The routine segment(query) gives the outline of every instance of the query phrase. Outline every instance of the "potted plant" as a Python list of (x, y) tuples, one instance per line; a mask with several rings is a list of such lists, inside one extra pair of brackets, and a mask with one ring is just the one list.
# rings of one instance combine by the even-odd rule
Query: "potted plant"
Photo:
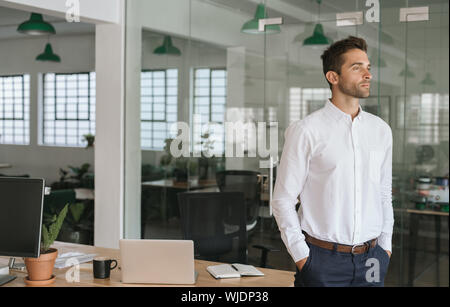
[(180, 158), (175, 159), (175, 163), (174, 174), (176, 182), (187, 182), (188, 176), (188, 159), (184, 157), (180, 157)]
[(44, 224), (42, 226), (40, 258), (25, 258), (25, 263), (28, 274), (26, 280), (29, 284), (33, 284), (33, 282), (37, 282), (42, 285), (45, 282), (51, 283), (54, 282), (54, 276), (52, 277), (54, 264), (58, 254), (58, 250), (50, 247), (54, 242), (58, 235), (65, 218), (67, 214), (69, 205), (67, 204), (60, 212), (58, 215), (54, 215), (52, 221), (48, 226)]
[(209, 132), (207, 132), (202, 135), (201, 136), (201, 141), (198, 143), (200, 144), (202, 149), (201, 156), (199, 159), (199, 178), (200, 180), (204, 180), (208, 179), (208, 169), (211, 165), (211, 161), (215, 160), (214, 159), (213, 157), (209, 157), (213, 155), (214, 147), (214, 143), (215, 141), (211, 139), (212, 134)]
[(169, 167), (171, 164), (173, 160), (173, 156), (171, 155), (170, 150), (171, 142), (174, 140), (171, 138), (167, 138), (166, 140), (165, 138), (164, 154), (160, 159), (160, 165), (166, 173), (167, 172), (168, 172)]
[(95, 138), (95, 136), (90, 133), (89, 134), (83, 135), (84, 140), (88, 143), (87, 144), (86, 148), (89, 148), (94, 146)]

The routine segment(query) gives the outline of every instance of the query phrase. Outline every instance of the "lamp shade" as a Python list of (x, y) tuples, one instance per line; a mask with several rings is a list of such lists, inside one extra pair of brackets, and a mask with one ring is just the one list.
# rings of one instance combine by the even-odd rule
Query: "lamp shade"
[(313, 35), (307, 38), (303, 41), (303, 45), (305, 46), (312, 45), (327, 45), (333, 43), (332, 39), (329, 38), (324, 35), (324, 32), (322, 24), (318, 23), (317, 25), (316, 23), (314, 30)]
[(160, 45), (162, 46), (156, 48), (153, 53), (155, 54), (162, 55), (166, 54), (167, 55), (173, 55), (180, 56), (181, 54), (181, 52), (177, 47), (173, 46), (172, 41), (170, 36), (165, 36), (164, 39), (163, 45)]
[(44, 21), (42, 14), (32, 13), (29, 20), (22, 23), (17, 29), (18, 32), (30, 35), (44, 35), (55, 34), (56, 32), (54, 28), (51, 24)]
[(414, 78), (415, 76), (415, 74), (410, 70), (408, 65), (406, 65), (406, 69), (404, 69), (400, 72), (399, 76), (409, 78)]
[(430, 73), (426, 73), (426, 77), (420, 82), (421, 85), (430, 86), (436, 85), (436, 83), (432, 78)]
[(266, 25), (265, 27), (265, 31), (260, 32), (259, 30), (258, 32), (259, 23), (259, 19), (263, 19), (268, 18), (268, 15), (264, 4), (259, 4), (257, 7), (255, 14), (253, 19), (247, 22), (242, 26), (241, 31), (242, 33), (253, 34), (271, 34), (280, 33), (281, 31), (279, 25)]
[(47, 43), (44, 53), (41, 54), (36, 57), (36, 60), (39, 61), (59, 62), (61, 62), (61, 60), (59, 56), (53, 53), (53, 51), (50, 43)]

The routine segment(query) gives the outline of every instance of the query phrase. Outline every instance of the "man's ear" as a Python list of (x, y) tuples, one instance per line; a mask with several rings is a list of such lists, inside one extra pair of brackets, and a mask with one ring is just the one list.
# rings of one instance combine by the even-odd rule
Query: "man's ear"
[(326, 76), (326, 78), (329, 82), (330, 83), (334, 85), (336, 85), (337, 84), (339, 80), (339, 76), (336, 72), (332, 71), (328, 71), (325, 76)]

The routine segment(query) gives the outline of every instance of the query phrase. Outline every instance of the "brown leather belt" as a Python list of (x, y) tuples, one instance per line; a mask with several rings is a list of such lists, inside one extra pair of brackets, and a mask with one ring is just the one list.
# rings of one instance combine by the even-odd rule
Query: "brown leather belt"
[(374, 239), (359, 245), (353, 245), (355, 246), (338, 244), (330, 242), (320, 240), (310, 236), (306, 233), (304, 233), (307, 242), (316, 246), (330, 250), (334, 250), (334, 249), (336, 245), (336, 251), (346, 253), (358, 254), (362, 254), (368, 251), (370, 246), (370, 248), (374, 248), (375, 247), (377, 243), (377, 239)]

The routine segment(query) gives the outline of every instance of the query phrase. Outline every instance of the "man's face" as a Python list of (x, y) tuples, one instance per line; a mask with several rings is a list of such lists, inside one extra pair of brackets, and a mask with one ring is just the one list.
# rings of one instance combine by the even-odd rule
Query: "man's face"
[(342, 55), (344, 62), (341, 68), (341, 71), (337, 85), (341, 92), (349, 96), (357, 98), (367, 98), (370, 94), (370, 82), (372, 78), (370, 71), (370, 63), (366, 53), (359, 49), (351, 49)]

